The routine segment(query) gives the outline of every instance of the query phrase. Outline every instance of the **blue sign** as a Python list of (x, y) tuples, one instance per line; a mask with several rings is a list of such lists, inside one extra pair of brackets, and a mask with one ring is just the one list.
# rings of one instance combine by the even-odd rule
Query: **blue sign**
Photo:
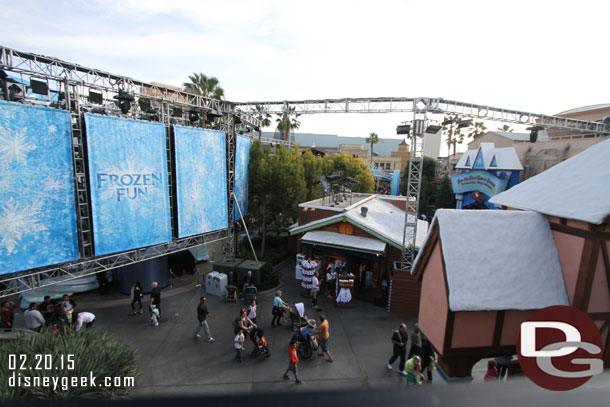
[(89, 160), (89, 173), (95, 249), (95, 254), (100, 255), (119, 252), (167, 242), (171, 240), (171, 226), (166, 148), (166, 133), (164, 124), (85, 114)]
[(468, 192), (477, 191), (481, 192), (491, 197), (505, 190), (509, 179), (501, 179), (488, 172), (475, 170), (452, 175), (451, 179), (453, 191), (456, 194), (460, 194)]
[(4, 102), (0, 102), (0, 274), (6, 274), (79, 259), (73, 170), (70, 119), (68, 111)]
[(226, 137), (224, 132), (190, 127), (174, 126), (176, 163), (176, 180), (178, 215), (178, 237), (184, 237), (227, 228), (228, 224), (226, 151)]
[[(247, 212), (248, 196), (248, 171), (250, 148), (251, 142), (249, 138), (241, 135), (237, 135), (236, 140), (235, 176), (235, 193), (239, 207), (243, 215), (245, 216)], [(236, 206), (235, 209), (234, 220), (242, 219)]]

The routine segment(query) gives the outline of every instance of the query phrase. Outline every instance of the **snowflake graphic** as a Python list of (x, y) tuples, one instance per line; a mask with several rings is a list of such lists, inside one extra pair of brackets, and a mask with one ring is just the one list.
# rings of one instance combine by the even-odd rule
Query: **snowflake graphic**
[(46, 226), (40, 222), (39, 216), (41, 215), (40, 202), (36, 201), (28, 205), (20, 207), (11, 196), (0, 209), (0, 237), (3, 237), (0, 241), (0, 247), (4, 247), (9, 255), (14, 252), (16, 247), (20, 242), (24, 235), (47, 230)]
[(22, 129), (11, 134), (11, 132), (4, 128), (0, 127), (0, 166), (4, 169), (8, 168), (9, 164), (12, 162), (18, 162), (24, 164), (27, 162), (27, 154), (36, 148), (36, 146), (28, 141), (26, 135), (27, 127), (23, 127)]
[(7, 192), (11, 190), (14, 184), (14, 180), (9, 176), (3, 176), (5, 177), (0, 177), (0, 192), (5, 191)]
[(57, 132), (57, 127), (53, 124), (52, 124), (48, 126), (48, 133), (53, 134)]
[(68, 177), (62, 176), (50, 176), (42, 181), (43, 186), (42, 190), (45, 194), (49, 192), (57, 192), (61, 191), (65, 188), (66, 184), (66, 178)]

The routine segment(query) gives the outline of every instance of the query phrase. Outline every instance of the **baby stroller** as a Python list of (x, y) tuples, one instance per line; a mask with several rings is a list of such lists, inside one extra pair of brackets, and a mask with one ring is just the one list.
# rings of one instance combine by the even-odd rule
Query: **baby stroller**
[(264, 337), (263, 331), (259, 329), (254, 329), (250, 335), (250, 339), (254, 342), (254, 348), (251, 354), (253, 357), (257, 357), (261, 361), (269, 357), (270, 353), (267, 341)]
[(295, 331), (303, 326), (307, 325), (307, 318), (305, 314), (305, 308), (303, 303), (295, 303), (295, 306), (289, 308), (289, 313), (285, 321), (285, 323), (289, 325), (292, 330)]
[(244, 293), (244, 299), (246, 303), (246, 304), (250, 304), (252, 301), (257, 299), (257, 289), (256, 287), (252, 285), (253, 286), (246, 287)]
[(237, 303), (237, 287), (233, 285), (227, 285), (226, 287), (226, 291), (225, 300), (228, 304), (228, 302), (233, 302)]
[(317, 350), (319, 345), (316, 336), (315, 327), (316, 329), (316, 323), (314, 319), (310, 319), (305, 326), (297, 330), (293, 336), (293, 339), (297, 341), (297, 351), (299, 356), (303, 359), (307, 359), (311, 357), (313, 353), (313, 350)]

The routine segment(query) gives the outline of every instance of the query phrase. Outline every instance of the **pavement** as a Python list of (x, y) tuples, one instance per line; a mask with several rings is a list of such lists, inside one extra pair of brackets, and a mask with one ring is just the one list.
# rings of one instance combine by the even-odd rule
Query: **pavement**
[[(243, 363), (239, 364), (234, 359), (232, 322), (244, 304), (225, 303), (224, 298), (207, 295), (204, 287), (197, 287), (195, 283), (203, 281), (203, 275), (211, 270), (212, 263), (198, 263), (198, 275), (171, 280), (173, 286), (162, 289), (162, 318), (159, 327), (151, 327), (146, 309), (142, 315), (132, 316), (129, 296), (114, 292), (102, 297), (96, 292), (80, 294), (74, 297), (79, 309), (96, 314), (96, 327), (105, 328), (119, 339), (136, 347), (141, 373), (129, 398), (175, 397), (278, 393), (291, 392), (368, 390), (393, 391), (405, 388), (405, 378), (397, 374), (397, 362), (391, 372), (385, 367), (392, 350), (391, 335), (401, 322), (406, 322), (411, 333), (415, 320), (390, 314), (383, 308), (359, 301), (353, 309), (337, 308), (332, 300), (320, 297), (319, 304), (330, 324), (330, 336), (329, 347), (335, 362), (330, 363), (315, 355), (299, 362), (299, 377), (306, 383), (296, 386), (293, 380), (283, 380), (282, 376), (288, 364), (287, 346), (293, 333), (287, 326), (271, 328), (271, 309), (275, 290), (259, 294), (257, 319), (270, 345), (271, 356), (262, 362), (249, 356), (253, 344), (247, 339)], [(301, 297), (299, 283), (294, 277), (294, 262), (281, 270), (281, 286), (284, 300), (289, 303), (304, 302), (308, 317), (317, 319), (319, 313), (314, 310), (310, 300)], [(202, 295), (207, 296), (210, 315), (208, 321), (215, 343), (210, 343), (202, 339), (193, 339), (193, 333), (197, 325), (196, 308)], [(456, 384), (450, 386), (462, 388), (465, 395), (475, 386), (485, 385), (481, 379), (485, 372), (485, 362), (481, 361), (473, 370), (473, 382)], [(542, 391), (524, 377), (508, 380), (535, 395)], [(609, 374), (595, 377), (585, 386), (596, 390), (607, 389)], [(435, 374), (433, 384), (425, 384), (422, 388), (449, 386)], [(20, 311), (16, 318), (16, 328), (23, 326), (23, 315)]]

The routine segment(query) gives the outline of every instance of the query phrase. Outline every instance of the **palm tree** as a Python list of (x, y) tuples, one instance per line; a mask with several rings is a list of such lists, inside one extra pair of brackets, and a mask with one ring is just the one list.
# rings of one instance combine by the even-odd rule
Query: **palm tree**
[(301, 123), (296, 119), (301, 115), (295, 113), (295, 107), (290, 107), (281, 114), (277, 114), (276, 122), (277, 124), (277, 130), (282, 131), (282, 140), (290, 141), (290, 134), (293, 132), (291, 131), (299, 128)]
[(262, 136), (262, 128), (267, 127), (271, 125), (271, 115), (265, 110), (264, 106), (260, 105), (256, 105), (255, 107), (250, 110), (261, 123), (261, 125), (259, 129), (259, 141)]
[(443, 132), (447, 138), (448, 151), (447, 164), (447, 168), (449, 168), (449, 161), (451, 154), (451, 149), (453, 146), (453, 156), (455, 156), (457, 144), (461, 144), (464, 140), (464, 135), (459, 127), (460, 123), (460, 117), (456, 115), (450, 115), (445, 119), (443, 127)]
[(471, 138), (475, 139), (486, 132), (487, 129), (484, 123), (485, 122), (475, 122), (474, 125), (471, 130), (468, 134), (468, 137)]
[(502, 128), (498, 127), (497, 130), (503, 132), (513, 132), (513, 129), (508, 125), (504, 124)]
[(206, 97), (218, 99), (224, 98), (224, 89), (219, 86), (219, 80), (215, 77), (209, 77), (202, 73), (194, 73), (189, 76), (189, 82), (182, 83), (185, 91)]
[(365, 143), (370, 143), (371, 151), (371, 159), (370, 161), (372, 165), (373, 159), (373, 145), (378, 143), (379, 141), (379, 137), (375, 132), (371, 132), (373, 133), (370, 133), (368, 138), (366, 138)]

